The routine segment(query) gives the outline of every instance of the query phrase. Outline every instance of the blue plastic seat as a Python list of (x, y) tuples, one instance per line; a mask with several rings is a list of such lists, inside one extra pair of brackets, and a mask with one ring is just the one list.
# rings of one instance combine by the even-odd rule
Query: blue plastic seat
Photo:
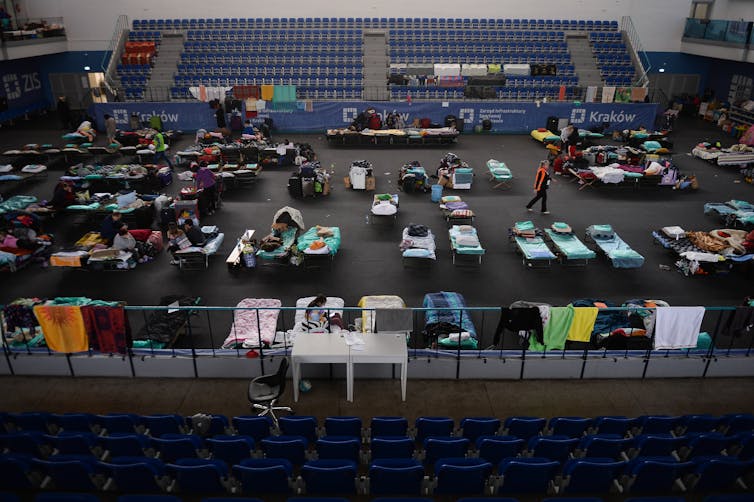
[(188, 432), (185, 424), (185, 420), (180, 415), (172, 414), (163, 414), (159, 415), (149, 415), (140, 417), (141, 421), (147, 429), (150, 436), (158, 438), (165, 434), (173, 433), (174, 434), (180, 434)]
[(617, 434), (593, 434), (581, 438), (577, 447), (578, 452), (584, 457), (598, 457), (619, 459), (622, 453), (626, 452), (633, 442), (633, 438), (625, 438)]
[(51, 449), (45, 439), (46, 435), (39, 431), (28, 431), (24, 432), (17, 432), (0, 435), (0, 451), (6, 450), (12, 454), (23, 454), (35, 457), (45, 457), (49, 454)]
[(636, 420), (635, 418), (628, 418), (624, 416), (601, 416), (595, 418), (593, 422), (593, 427), (596, 433), (601, 434), (616, 434), (622, 437), (625, 436), (634, 425)]
[(97, 447), (97, 436), (90, 432), (70, 432), (62, 431), (57, 435), (45, 435), (44, 440), (55, 448), (55, 453), (63, 454), (84, 455), (98, 455), (101, 453)]
[(352, 416), (332, 416), (330, 417), (326, 417), (324, 422), (325, 434), (328, 436), (347, 436), (362, 437), (362, 423), (361, 418)]
[(307, 494), (356, 494), (356, 485), (357, 463), (347, 460), (313, 460), (304, 464), (301, 469), (301, 476), (304, 481)]
[(4, 454), (0, 456), (0, 470), (3, 474), (0, 477), (0, 490), (30, 490), (36, 488), (38, 483), (33, 476), (31, 457), (27, 455)]
[(215, 493), (226, 491), (229, 485), (228, 482), (229, 473), (227, 464), (223, 461), (218, 459), (202, 459), (184, 458), (166, 466), (166, 468), (175, 478), (178, 491), (184, 493)]
[(642, 434), (661, 434), (670, 433), (674, 431), (682, 418), (677, 416), (657, 415), (648, 415), (637, 417), (636, 424), (640, 429)]
[(595, 458), (575, 459), (568, 460), (563, 467), (563, 477), (561, 487), (563, 493), (607, 493), (626, 464), (624, 461), (617, 461), (607, 458), (593, 457)]
[(727, 414), (722, 417), (722, 425), (725, 429), (725, 433), (728, 435), (732, 435), (741, 432), (747, 432), (754, 431), (754, 414), (746, 413), (740, 413), (738, 414)]
[(101, 463), (114, 482), (117, 490), (121, 492), (144, 493), (165, 491), (170, 483), (166, 472), (164, 463), (158, 459), (147, 457), (137, 457), (125, 456), (112, 458), (108, 463)]
[(370, 495), (417, 495), (421, 493), (424, 469), (417, 460), (406, 458), (385, 458), (372, 461), (369, 468)]
[(281, 493), (291, 493), (293, 467), (290, 461), (280, 458), (253, 458), (244, 460), (239, 464), (232, 467), (233, 477), (240, 483), (242, 493), (248, 494)]
[(97, 495), (84, 493), (40, 493), (34, 498), (34, 502), (100, 502), (100, 499)]
[(499, 494), (516, 493), (546, 493), (551, 482), (560, 467), (559, 463), (545, 458), (527, 457), (525, 458), (513, 458), (505, 459), (498, 465), (498, 472), (500, 476), (500, 483), (495, 491)]
[(527, 449), (531, 456), (546, 458), (562, 463), (566, 461), (579, 442), (579, 438), (571, 438), (567, 436), (535, 436), (529, 440)]
[(7, 413), (7, 421), (11, 423), (16, 430), (27, 431), (32, 431), (49, 432), (50, 414), (48, 413), (36, 412), (24, 412), (20, 413)]
[(686, 458), (701, 456), (714, 456), (721, 455), (730, 447), (739, 442), (739, 437), (735, 436), (726, 436), (718, 432), (708, 432), (706, 433), (691, 433), (686, 435), (689, 439), (687, 445)]
[(525, 446), (525, 440), (512, 436), (479, 436), (476, 441), (476, 447), (479, 457), (484, 459), (496, 466), (504, 459), (518, 456)]
[(479, 495), (483, 494), (492, 470), (492, 464), (480, 458), (443, 458), (435, 462), (434, 473), (437, 484), (433, 493), (437, 494), (460, 494)]
[(238, 464), (243, 460), (251, 457), (255, 446), (254, 440), (249, 436), (218, 435), (211, 438), (206, 439), (205, 442), (212, 453), (212, 458), (220, 459), (224, 461), (229, 465), (234, 465)]
[(532, 437), (540, 434), (546, 423), (546, 419), (535, 417), (508, 417), (504, 422), (504, 434), (518, 437), (527, 440)]
[(373, 460), (380, 459), (399, 459), (412, 458), (414, 451), (414, 441), (410, 438), (406, 436), (386, 436), (382, 437), (373, 437), (370, 445), (371, 457)]
[(262, 449), (266, 457), (271, 458), (275, 458), (286, 459), (294, 465), (302, 465), (306, 460), (306, 450), (308, 446), (308, 442), (306, 438), (302, 436), (282, 436), (271, 436), (261, 441)]
[(501, 423), (499, 419), (494, 417), (466, 417), (461, 420), (459, 425), (460, 425), (462, 436), (474, 443), (479, 436), (492, 436), (496, 435), (500, 427)]
[(94, 456), (74, 455), (55, 455), (46, 460), (32, 459), (32, 465), (51, 478), (53, 485), (55, 489), (70, 491), (96, 491), (104, 484), (104, 479), (98, 478), (98, 462)]
[(452, 436), (454, 425), (453, 419), (447, 417), (423, 416), (425, 417), (418, 417), (415, 422), (415, 431), (416, 429), (415, 439), (419, 444), (423, 444), (426, 438), (432, 436)]
[(674, 457), (638, 457), (633, 459), (626, 465), (625, 472), (628, 478), (624, 486), (629, 493), (670, 493), (677, 480), (693, 467), (693, 462), (678, 463)]
[(317, 438), (317, 419), (313, 416), (302, 416), (294, 415), (294, 416), (279, 417), (279, 426), (282, 435), (293, 436), (303, 436), (310, 442), (314, 442)]
[(550, 434), (577, 438), (583, 436), (588, 428), (592, 425), (592, 419), (581, 417), (552, 417), (548, 424), (548, 429)]
[(645, 457), (650, 456), (665, 456), (677, 454), (677, 449), (686, 444), (688, 438), (684, 436), (676, 437), (669, 434), (643, 434), (636, 437), (634, 441), (634, 447), (632, 450), (632, 456), (641, 456)]
[(740, 477), (754, 466), (754, 461), (750, 460), (744, 461), (734, 458), (726, 456), (717, 456), (715, 457), (696, 457), (692, 459), (694, 466), (692, 470), (694, 477), (690, 484), (693, 490), (700, 492), (722, 491), (730, 489), (737, 484)]
[(435, 465), (436, 461), (442, 458), (461, 458), (465, 457), (468, 450), (469, 442), (468, 438), (450, 437), (429, 437), (424, 440), (424, 463), (427, 467)]
[(65, 413), (63, 414), (52, 414), (50, 417), (51, 422), (60, 429), (65, 431), (88, 432), (99, 433), (99, 427), (96, 427), (95, 419), (94, 415), (87, 413)]
[(178, 459), (183, 458), (194, 458), (198, 457), (198, 451), (204, 448), (203, 442), (199, 436), (188, 434), (178, 434), (168, 433), (159, 438), (151, 438), (151, 442), (156, 450), (160, 452), (160, 458), (167, 462), (173, 462)]
[(317, 440), (316, 445), (316, 449), (319, 459), (346, 459), (358, 463), (360, 455), (360, 438), (352, 436), (332, 436), (328, 435)]

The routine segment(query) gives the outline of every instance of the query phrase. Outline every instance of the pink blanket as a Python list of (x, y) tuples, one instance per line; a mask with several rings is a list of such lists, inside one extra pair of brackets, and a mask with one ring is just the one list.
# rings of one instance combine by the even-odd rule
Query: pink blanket
[[(282, 303), (276, 299), (261, 299), (247, 298), (238, 303), (234, 312), (234, 321), (228, 336), (222, 344), (222, 348), (250, 348), (271, 345), (274, 341), (277, 325), (277, 321)], [(264, 308), (267, 310), (255, 310)]]

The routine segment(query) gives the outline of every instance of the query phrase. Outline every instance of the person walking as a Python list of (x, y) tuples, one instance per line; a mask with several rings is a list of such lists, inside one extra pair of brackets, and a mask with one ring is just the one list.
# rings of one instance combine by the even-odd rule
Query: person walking
[(107, 138), (107, 144), (110, 145), (115, 144), (119, 144), (115, 138), (117, 129), (117, 125), (115, 119), (110, 114), (104, 114), (104, 120)]
[(531, 212), (534, 205), (538, 200), (541, 200), (541, 210), (542, 214), (549, 214), (547, 207), (547, 193), (550, 183), (550, 178), (549, 169), (550, 163), (546, 160), (540, 161), (540, 163), (535, 176), (534, 188), (535, 196), (526, 206), (527, 210)]
[(156, 166), (162, 158), (163, 158), (171, 169), (173, 167), (168, 155), (166, 154), (167, 146), (163, 135), (161, 131), (157, 130), (156, 129), (152, 139), (155, 149), (155, 153), (153, 162)]
[(66, 96), (62, 95), (58, 97), (57, 106), (57, 111), (61, 126), (62, 129), (67, 130), (71, 127), (71, 111)]

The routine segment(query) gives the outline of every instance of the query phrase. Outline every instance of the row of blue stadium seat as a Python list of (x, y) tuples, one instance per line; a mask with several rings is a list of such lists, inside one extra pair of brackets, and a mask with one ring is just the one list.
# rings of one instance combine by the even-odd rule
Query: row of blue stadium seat
[(412, 54), (402, 53), (390, 55), (390, 64), (413, 63), (426, 63), (439, 64), (443, 63), (476, 64), (499, 64), (503, 63), (518, 64), (571, 64), (571, 59), (570, 54), (546, 53), (511, 53), (483, 54), (461, 53), (417, 54), (415, 53)]
[(459, 50), (464, 49), (468, 51), (476, 51), (480, 50), (487, 51), (506, 51), (510, 52), (525, 51), (537, 51), (544, 50), (561, 52), (565, 52), (569, 49), (565, 42), (516, 41), (488, 41), (477, 39), (474, 41), (469, 42), (458, 40), (445, 40), (440, 42), (422, 41), (394, 41), (389, 44), (389, 50), (412, 50), (416, 52), (421, 52), (431, 50), (435, 51), (448, 50)]
[[(721, 432), (728, 435), (735, 435), (744, 432), (754, 432), (754, 413), (734, 413), (725, 415), (693, 414), (676, 416), (662, 415), (580, 417), (576, 416), (556, 416), (549, 419), (542, 417), (513, 416), (503, 419), (496, 417), (466, 417), (458, 421), (446, 416), (419, 416), (413, 422), (414, 434), (419, 441), (434, 435), (446, 436), (455, 434), (471, 438), (474, 430), (488, 434), (505, 433), (527, 438), (543, 434), (553, 434), (577, 437), (588, 433), (615, 434), (624, 437), (640, 434), (680, 434), (706, 432)], [(206, 434), (231, 434), (233, 429), (242, 434), (259, 437), (248, 427), (252, 424), (268, 432), (272, 424), (270, 417), (236, 416), (230, 419), (220, 414), (185, 416), (177, 414), (163, 414), (141, 415), (130, 413), (93, 414), (84, 413), (19, 412), (15, 413), (0, 413), (0, 433), (31, 431), (54, 434), (63, 431), (78, 431), (102, 434), (139, 432), (159, 437), (163, 433), (186, 433), (191, 431), (198, 421), (210, 422)], [(361, 418), (354, 416), (327, 416), (320, 421), (316, 416), (293, 415), (278, 418), (282, 433), (303, 435), (312, 439), (323, 431), (328, 435), (383, 436), (396, 435), (400, 436), (411, 433), (408, 418), (400, 416), (372, 416), (367, 426)]]
[(613, 42), (605, 43), (599, 42), (592, 44), (592, 49), (594, 53), (626, 53), (627, 49), (626, 45), (621, 42)]
[(620, 65), (603, 65), (599, 68), (602, 75), (626, 76), (630, 76), (635, 74), (634, 68), (632, 66)]
[(442, 27), (462, 29), (484, 28), (505, 29), (545, 29), (591, 31), (614, 31), (619, 29), (618, 21), (600, 20), (531, 19), (471, 18), (404, 18), (400, 17), (378, 18), (325, 18), (315, 17), (301, 18), (244, 18), (184, 19), (150, 19), (133, 21), (133, 29), (189, 29), (263, 27), (271, 28), (298, 27), (350, 27), (379, 28), (402, 27), (410, 28), (431, 27)]
[[(357, 87), (343, 88), (337, 86), (332, 88), (311, 88), (301, 89), (297, 88), (297, 99), (361, 99), (362, 95), (361, 89)], [(195, 99), (190, 92), (189, 87), (183, 86), (173, 86), (170, 90), (170, 95), (172, 99), (186, 99), (191, 100)], [(237, 84), (246, 84), (243, 81)], [(251, 85), (252, 81), (247, 83)]]
[[(281, 78), (284, 75), (289, 78), (313, 78), (322, 75), (341, 78), (354, 78), (358, 79), (362, 77), (363, 71), (362, 67), (329, 65), (315, 66), (248, 65), (239, 65), (237, 70), (231, 70), (226, 74), (234, 73), (240, 75), (252, 75), (266, 77), (277, 77)], [(202, 73), (207, 74), (209, 67), (212, 74), (222, 76), (222, 70), (216, 69), (222, 65), (206, 63), (203, 70), (196, 70), (197, 74)], [(190, 71), (182, 72), (179, 64), (179, 74), (184, 73), (190, 73)]]
[(605, 85), (612, 86), (629, 86), (633, 85), (633, 79), (630, 77), (604, 77)]
[(629, 54), (626, 53), (622, 54), (594, 54), (598, 65), (606, 64), (615, 65), (631, 65), (631, 59)]
[(593, 32), (588, 34), (588, 38), (590, 41), (609, 42), (618, 42), (623, 40), (623, 36), (621, 32)]
[(437, 39), (446, 40), (450, 38), (457, 39), (513, 40), (565, 40), (565, 33), (562, 31), (552, 31), (548, 30), (538, 31), (511, 31), (489, 30), (470, 30), (459, 32), (453, 29), (394, 29), (389, 31), (388, 36), (388, 40)]
[(334, 30), (319, 30), (315, 29), (309, 30), (298, 29), (294, 30), (269, 30), (255, 29), (253, 30), (191, 30), (187, 32), (186, 38), (191, 41), (198, 40), (281, 40), (294, 38), (299, 39), (326, 40), (361, 40), (363, 35), (361, 30), (340, 29)]
[(130, 31), (128, 35), (129, 41), (153, 41), (157, 42), (161, 40), (163, 34), (159, 31)]
[(140, 75), (138, 76), (121, 76), (120, 79), (121, 83), (124, 87), (141, 86), (145, 86), (148, 78), (146, 75)]
[(273, 57), (276, 55), (281, 55), (290, 56), (294, 58), (319, 57), (324, 57), (346, 59), (361, 59), (364, 53), (360, 50), (346, 48), (338, 49), (331, 47), (321, 47), (317, 48), (292, 46), (274, 46), (267, 48), (247, 48), (243, 46), (232, 45), (225, 48), (218, 46), (210, 46), (206, 48), (195, 48), (187, 49), (186, 54), (196, 53), (217, 52), (240, 52), (253, 53), (246, 55), (252, 57), (258, 56), (252, 52), (256, 52), (268, 57)]
[[(570, 459), (560, 462), (544, 457), (521, 457), (505, 458), (495, 465), (481, 458), (452, 456), (440, 457), (427, 469), (416, 459), (378, 459), (370, 462), (366, 476), (361, 476), (358, 464), (352, 460), (334, 458), (311, 460), (285, 449), (286, 442), (276, 443), (269, 438), (268, 458), (248, 458), (230, 466), (221, 459), (188, 457), (167, 461), (149, 457), (114, 457), (104, 462), (92, 455), (60, 455), (42, 459), (8, 455), (0, 456), (0, 461), (4, 474), (0, 481), (0, 489), (31, 490), (37, 488), (37, 480), (43, 477), (48, 487), (57, 490), (96, 492), (107, 488), (121, 492), (234, 493), (254, 494), (279, 493), (305, 493), (309, 495), (413, 495), (572, 494), (588, 494), (607, 495), (615, 491), (634, 493), (671, 493), (676, 486), (702, 493), (714, 490), (747, 489), (742, 478), (750, 475), (754, 460), (747, 461), (725, 456), (700, 457), (688, 462), (678, 462), (672, 457), (641, 457), (628, 461), (597, 457)], [(293, 465), (300, 465), (296, 476)]]
[(119, 76), (138, 75), (147, 75), (151, 73), (152, 67), (149, 65), (128, 65), (118, 64), (116, 68), (116, 72)]
[(283, 66), (282, 61), (295, 61), (288, 66), (309, 67), (318, 67), (322, 68), (333, 67), (354, 68), (356, 73), (360, 73), (362, 68), (361, 61), (359, 58), (345, 58), (338, 56), (307, 56), (292, 58), (285, 55), (281, 55), (271, 56), (267, 54), (263, 56), (256, 56), (252, 54), (240, 55), (225, 54), (215, 55), (199, 55), (199, 57), (194, 59), (181, 59), (185, 62), (189, 61), (198, 63), (217, 64), (257, 65), (267, 67)]
[(243, 41), (217, 42), (186, 42), (183, 49), (190, 52), (209, 51), (215, 51), (219, 50), (223, 51), (230, 50), (257, 51), (266, 49), (275, 50), (295, 48), (297, 50), (311, 51), (334, 50), (361, 50), (363, 46), (361, 42), (328, 41), (326, 42), (311, 42), (296, 40), (290, 41), (257, 41), (253, 42)]
[[(414, 92), (409, 92), (404, 90), (390, 89), (390, 95), (391, 99), (405, 99), (409, 96), (413, 99), (461, 99), (466, 98), (464, 88), (459, 88), (425, 87), (418, 91)], [(497, 99), (518, 100), (527, 99), (525, 100), (541, 99), (545, 97), (549, 99), (557, 99), (559, 95), (559, 87), (549, 88), (518, 87), (516, 88), (505, 88), (496, 94)], [(564, 99), (575, 99), (579, 97), (580, 93), (574, 88), (569, 88)]]

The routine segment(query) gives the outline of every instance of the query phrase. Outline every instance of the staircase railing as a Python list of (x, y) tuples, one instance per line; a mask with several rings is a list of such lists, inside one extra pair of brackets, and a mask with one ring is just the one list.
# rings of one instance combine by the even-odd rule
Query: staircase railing
[(648, 73), (651, 68), (651, 62), (644, 49), (636, 29), (630, 16), (622, 16), (621, 21), (620, 28), (623, 33), (628, 45), (632, 59), (639, 70), (640, 75), (635, 84), (637, 86), (647, 86), (649, 82)]
[(127, 40), (127, 36), (130, 26), (129, 20), (127, 15), (122, 14), (118, 16), (115, 25), (114, 31), (106, 52), (101, 63), (101, 67), (105, 77), (104, 82), (110, 93), (116, 86), (114, 75), (116, 74), (117, 65), (119, 60), (118, 55), (122, 52), (124, 45)]

